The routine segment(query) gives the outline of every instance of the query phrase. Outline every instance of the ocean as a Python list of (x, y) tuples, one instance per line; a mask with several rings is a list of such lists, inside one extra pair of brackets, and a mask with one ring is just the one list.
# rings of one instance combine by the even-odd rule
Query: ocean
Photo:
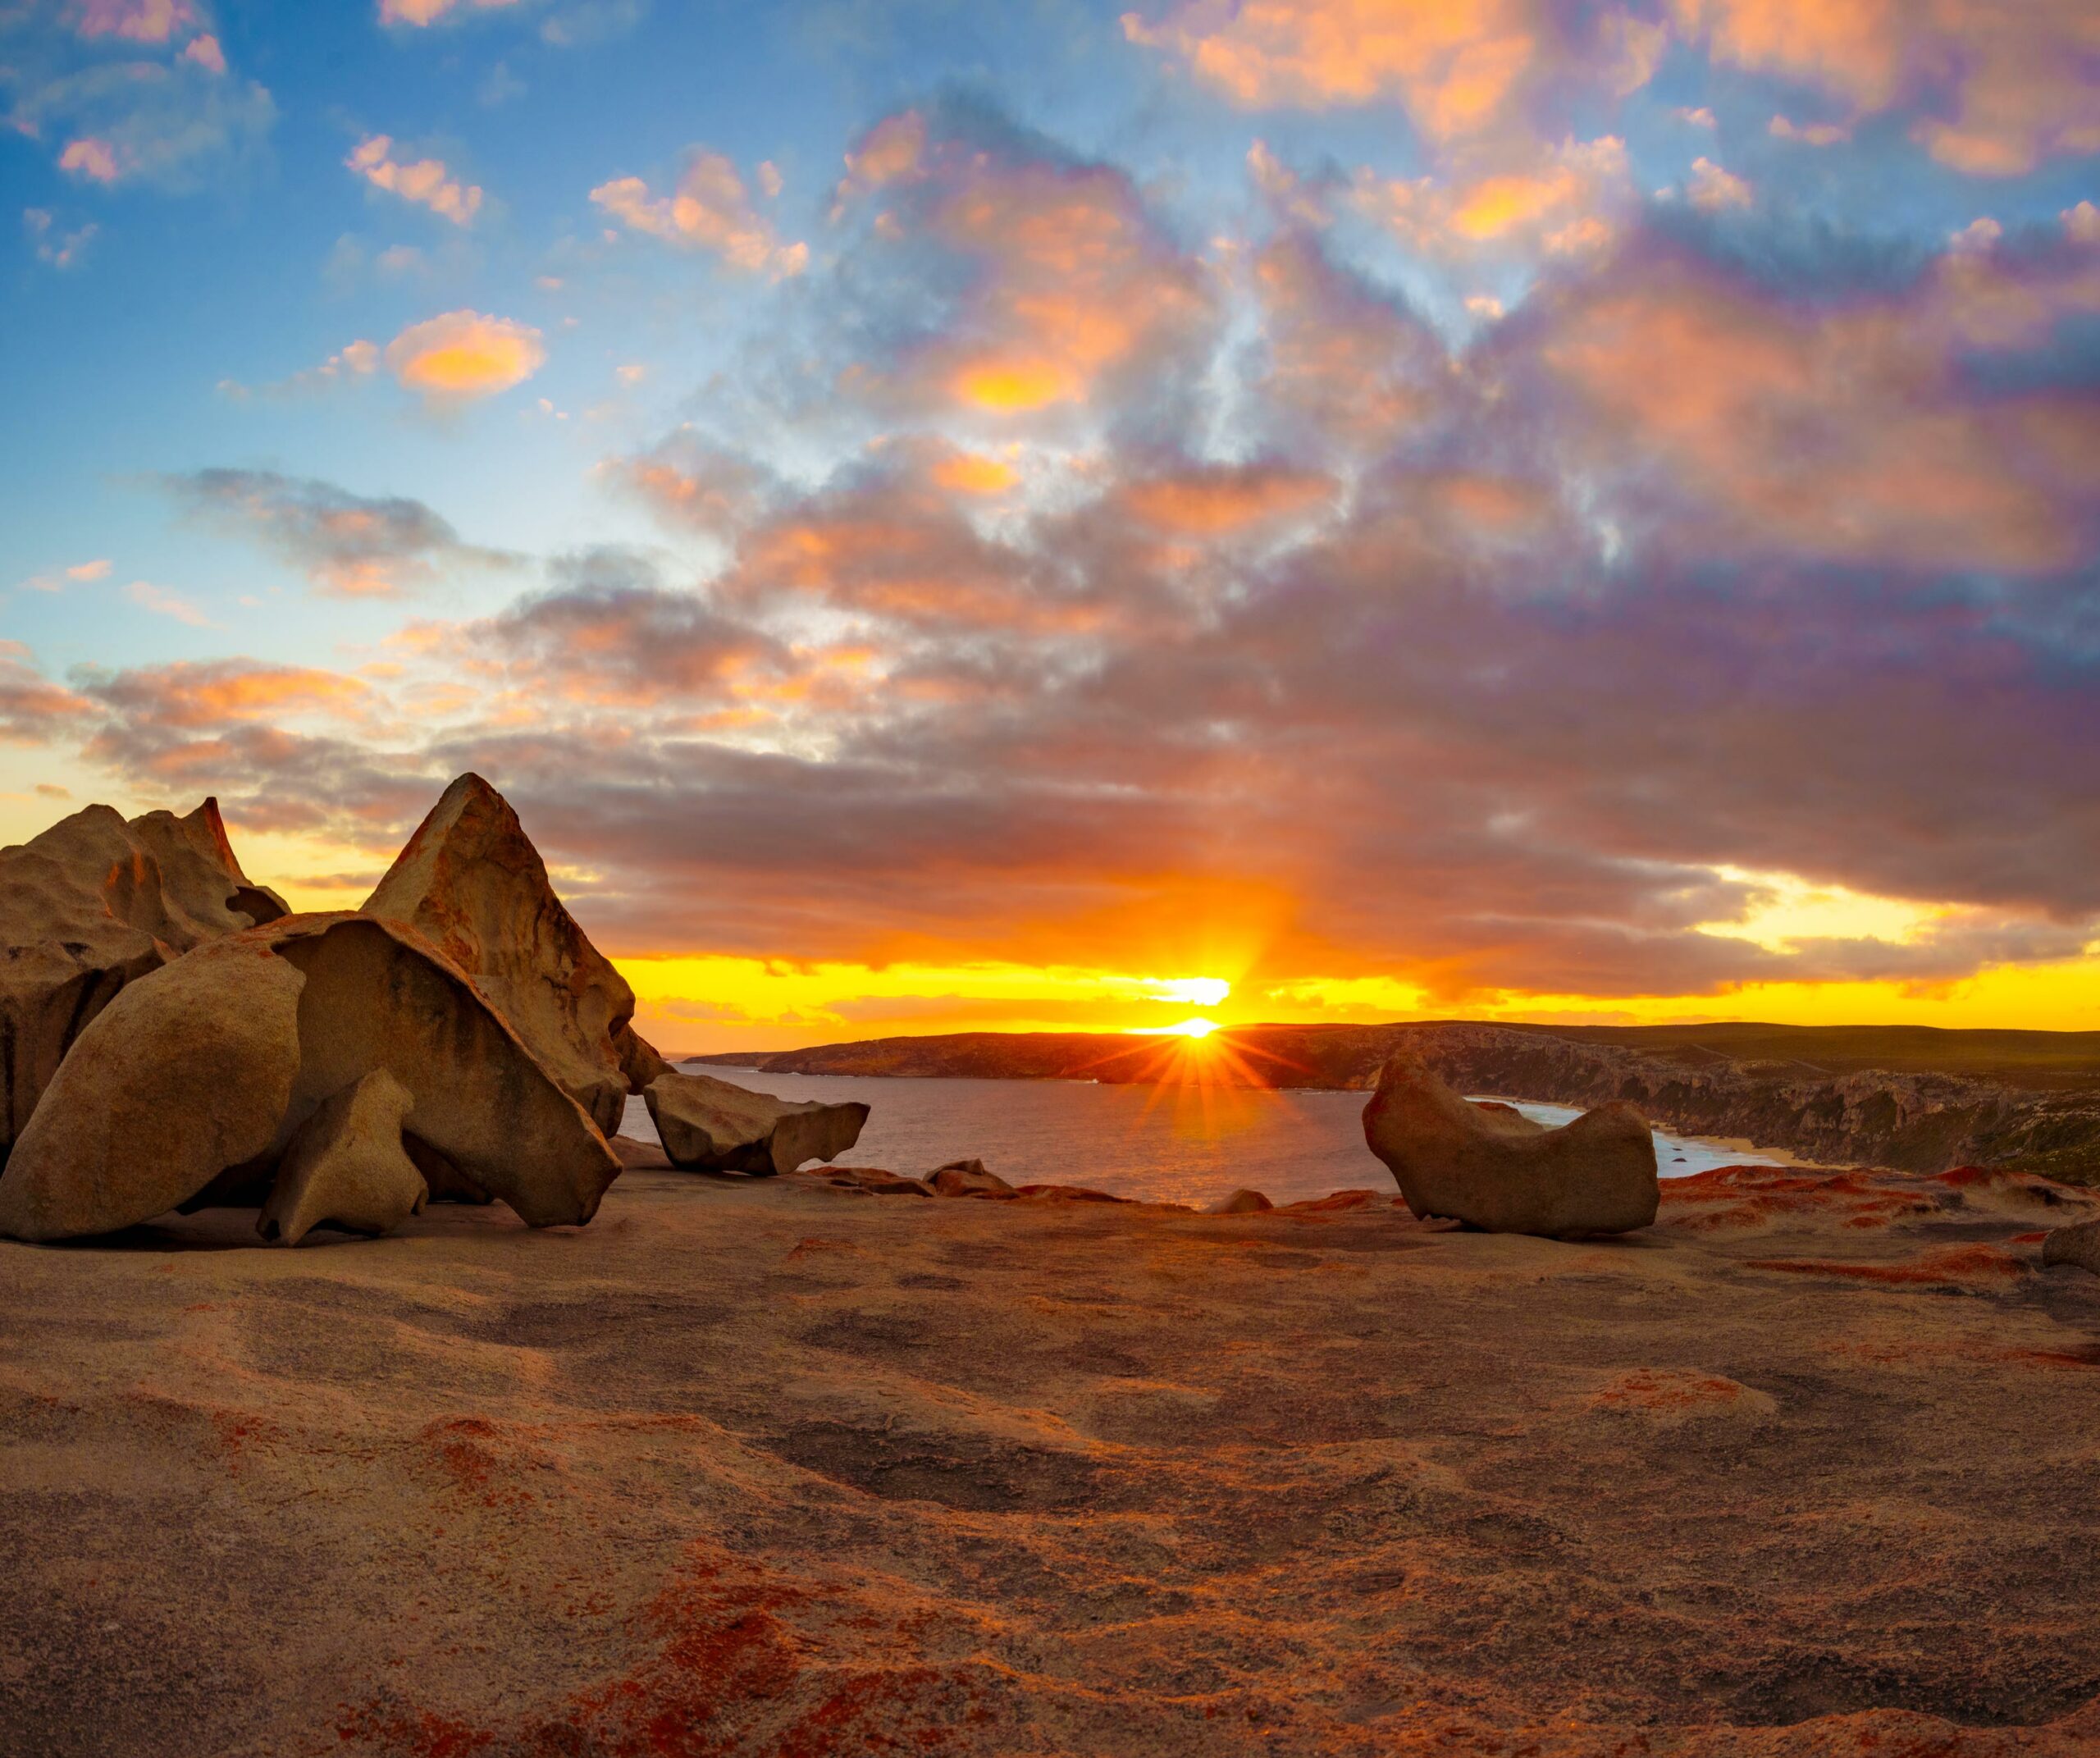
[[(712, 1066), (693, 1069), (788, 1100), (865, 1101), (872, 1114), (847, 1162), (918, 1176), (955, 1158), (977, 1158), (1011, 1183), (1056, 1182), (1089, 1185), (1120, 1196), (1204, 1206), (1243, 1186), (1257, 1190), (1280, 1204), (1356, 1187), (1396, 1191), (1390, 1172), (1365, 1148), (1360, 1125), (1366, 1092), (1280, 1091), (1197, 1085), (1117, 1085), (1055, 1081), (800, 1075)], [(1681, 1177), (1723, 1164), (1781, 1162), (1786, 1157), (1694, 1138), (1678, 1138), (1657, 1130), (1655, 1141), (1660, 1175)], [(658, 1139), (641, 1099), (629, 1099), (623, 1132), (646, 1141)], [(1554, 1126), (1580, 1114), (1575, 1107), (1522, 1102), (1525, 1114)]]

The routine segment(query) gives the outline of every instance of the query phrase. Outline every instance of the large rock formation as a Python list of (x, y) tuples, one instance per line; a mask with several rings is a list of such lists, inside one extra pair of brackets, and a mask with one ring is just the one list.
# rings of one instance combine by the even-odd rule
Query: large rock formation
[(1631, 1107), (1614, 1103), (1590, 1112), (1559, 1129), (1547, 1129), (1506, 1105), (1469, 1103), (1411, 1056), (1402, 1053), (1390, 1060), (1363, 1116), (1367, 1144), (1393, 1173), (1413, 1213), (1454, 1218), (1489, 1231), (1568, 1237), (1629, 1231), (1653, 1223), (1660, 1199), (1650, 1129)]
[(73, 1043), (126, 986), (203, 943), (284, 916), (286, 908), (275, 893), (249, 882), (231, 847), (214, 799), (184, 817), (158, 811), (128, 821), (108, 806), (89, 806), (24, 844), (0, 850), (0, 1165), (4, 1163)]
[(411, 1096), (404, 1149), (422, 1144), (473, 1186), (501, 1199), (534, 1226), (587, 1221), (620, 1166), (588, 1115), (554, 1080), (467, 977), (413, 929), (382, 918), (341, 914), (289, 917), (212, 942), (131, 984), (79, 1035), (0, 1177), (0, 1232), (35, 1241), (108, 1231), (148, 1220), (216, 1187), (224, 1197), (261, 1196), (309, 1119), (331, 1099), (382, 1069)]
[(666, 1072), (645, 1088), (645, 1101), (673, 1165), (684, 1170), (731, 1171), (767, 1176), (792, 1171), (810, 1159), (831, 1160), (855, 1144), (870, 1110), (864, 1103), (787, 1102), (704, 1075)]
[(614, 967), (598, 952), (552, 889), (546, 867), (507, 801), (479, 776), (467, 773), (449, 785), (362, 908), (366, 915), (405, 923), (427, 938), (476, 982), (564, 1089), (584, 1106), (605, 1135), (616, 1133), (628, 1093), (641, 1091), (669, 1067), (631, 1028), (635, 995)]

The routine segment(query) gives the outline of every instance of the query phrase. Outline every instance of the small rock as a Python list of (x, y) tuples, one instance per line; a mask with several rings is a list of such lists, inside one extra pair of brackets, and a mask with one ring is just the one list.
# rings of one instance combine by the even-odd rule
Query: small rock
[(949, 1198), (1006, 1198), (1016, 1194), (1014, 1188), (1007, 1181), (987, 1169), (979, 1158), (949, 1162), (927, 1176), (924, 1182), (938, 1195)]
[(402, 1123), (415, 1103), (409, 1090), (381, 1066), (326, 1099), (291, 1138), (258, 1223), (260, 1236), (296, 1246), (313, 1227), (324, 1224), (369, 1235), (383, 1235), (423, 1208), (429, 1193), (425, 1180), (403, 1147)]
[(1215, 1215), (1235, 1215), (1269, 1212), (1275, 1208), (1273, 1203), (1259, 1191), (1244, 1188), (1235, 1190), (1221, 1201), (1211, 1206), (1205, 1212)]

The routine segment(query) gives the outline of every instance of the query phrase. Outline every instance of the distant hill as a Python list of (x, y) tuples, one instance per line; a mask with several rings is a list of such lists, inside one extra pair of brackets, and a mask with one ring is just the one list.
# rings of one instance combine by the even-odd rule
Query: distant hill
[(2078, 1182), (2100, 1181), (2100, 1034), (1888, 1026), (1799, 1027), (1751, 1023), (1628, 1028), (1520, 1025), (1453, 1021), (1363, 1025), (1263, 1025), (1222, 1030), (1207, 1040), (1100, 1033), (967, 1034), (875, 1039), (784, 1052), (714, 1054), (692, 1061), (804, 1075), (1075, 1080), (1124, 1084), (1183, 1080), (1284, 1089), (1369, 1089), (1388, 1057), (1407, 1048), (1464, 1091), (1580, 1105), (1624, 1099), (1659, 1124), (1688, 1133), (1746, 1139), (1825, 1163), (1874, 1163), (1929, 1171), (1968, 1162), (2015, 1166)]
[[(1192, 1057), (1178, 1039), (1113, 1033), (971, 1033), (870, 1039), (785, 1051), (716, 1053), (687, 1060), (786, 1072), (974, 1078), (1095, 1079), (1114, 1083), (1185, 1078), (1193, 1067), (1225, 1084), (1349, 1088), (1374, 1084), (1378, 1066), (1409, 1037), (1466, 1026), (1627, 1048), (1687, 1066), (1747, 1062), (1796, 1066), (1806, 1073), (1833, 1077), (1870, 1070), (1963, 1076), (2032, 1091), (2100, 1090), (2100, 1032), (1943, 1029), (1908, 1025), (1797, 1026), (1749, 1022), (1619, 1028), (1436, 1021), (1372, 1025), (1270, 1025), (1221, 1029)], [(1210, 1053), (1222, 1047), (1237, 1053), (1223, 1057)]]

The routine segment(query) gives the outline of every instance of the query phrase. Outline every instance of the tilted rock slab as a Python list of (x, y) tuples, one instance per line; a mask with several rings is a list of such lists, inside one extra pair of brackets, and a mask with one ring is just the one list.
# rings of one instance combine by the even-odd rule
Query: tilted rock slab
[(620, 1167), (604, 1137), (464, 975), (412, 929), (382, 919), (341, 913), (291, 916), (212, 942), (129, 986), (80, 1034), (0, 1176), (0, 1234), (39, 1241), (111, 1231), (160, 1216), (214, 1185), (267, 1181), (280, 1167), (304, 1126), (330, 1099), (382, 1068), (412, 1096), (404, 1147), (422, 1144), (533, 1226), (587, 1222)]
[(1646, 1121), (1628, 1105), (1607, 1103), (1555, 1130), (1535, 1122), (1509, 1106), (1472, 1104), (1453, 1091), (1413, 1057), (1404, 1053), (1389, 1060), (1363, 1116), (1367, 1144), (1393, 1173), (1410, 1210), (1420, 1219), (1435, 1216), (1457, 1219), (1486, 1231), (1562, 1238), (1630, 1231), (1653, 1223), (1660, 1199), (1652, 1135)]
[(363, 906), (361, 913), (407, 924), (421, 933), (476, 982), (560, 1084), (588, 1111), (602, 1134), (616, 1133), (629, 1092), (639, 1092), (669, 1067), (631, 1028), (636, 999), (629, 985), (595, 947), (554, 892), (544, 863), (507, 801), (482, 779), (470, 773), (455, 779), (428, 814)]
[(404, 1148), (404, 1124), (416, 1103), (413, 1094), (381, 1066), (331, 1097), (302, 1126), (289, 1144), (258, 1223), (262, 1237), (294, 1246), (316, 1226), (325, 1225), (374, 1236), (389, 1232), (424, 1208), (429, 1192), (426, 1180)]
[(751, 1091), (710, 1076), (667, 1071), (647, 1084), (644, 1098), (672, 1164), (682, 1170), (737, 1171), (765, 1176), (792, 1171), (810, 1159), (832, 1160), (856, 1144), (870, 1109), (862, 1103), (789, 1102)]
[(273, 893), (249, 882), (231, 847), (215, 801), (209, 799), (185, 817), (159, 811), (128, 821), (107, 806), (89, 806), (22, 844), (0, 850), (0, 1165), (5, 1162), (75, 1040), (124, 988), (199, 944), (284, 916), (286, 906)]

